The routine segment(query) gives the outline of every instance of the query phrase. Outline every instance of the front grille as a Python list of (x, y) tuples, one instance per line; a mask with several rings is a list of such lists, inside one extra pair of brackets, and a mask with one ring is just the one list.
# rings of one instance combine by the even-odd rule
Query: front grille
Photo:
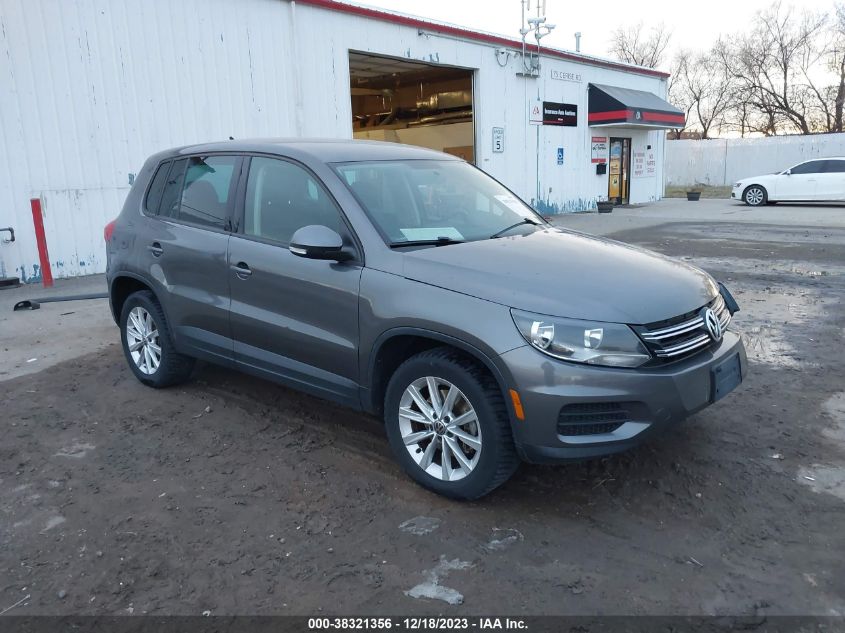
[[(714, 341), (707, 329), (701, 308), (675, 318), (635, 329), (653, 355), (661, 362), (675, 361), (693, 354), (710, 346)], [(731, 320), (731, 315), (721, 294), (708, 304), (715, 314), (721, 325), (722, 332), (725, 332)]]
[(566, 405), (559, 412), (557, 429), (560, 436), (578, 436), (611, 433), (632, 418), (630, 411), (635, 403), (619, 402), (596, 402), (594, 403), (577, 403)]

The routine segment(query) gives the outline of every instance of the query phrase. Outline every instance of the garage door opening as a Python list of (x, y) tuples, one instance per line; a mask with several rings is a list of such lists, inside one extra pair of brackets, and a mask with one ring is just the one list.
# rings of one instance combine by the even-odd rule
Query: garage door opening
[(458, 156), (471, 163), (475, 160), (472, 87), (473, 71), (351, 51), (349, 56), (353, 126), (353, 138), (405, 143), (438, 150)]

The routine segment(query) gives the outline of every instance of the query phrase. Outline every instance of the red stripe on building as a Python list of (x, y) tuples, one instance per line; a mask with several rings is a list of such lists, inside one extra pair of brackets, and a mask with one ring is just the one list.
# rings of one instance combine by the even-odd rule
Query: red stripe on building
[(47, 247), (46, 236), (44, 227), (41, 200), (37, 198), (31, 200), (31, 207), (42, 276), (42, 282), (44, 287), (49, 287), (53, 286), (53, 280)]
[(633, 116), (631, 110), (618, 110), (614, 111), (590, 113), (588, 113), (588, 122), (613, 120), (626, 120), (629, 116)]
[(642, 114), (643, 120), (660, 122), (685, 124), (685, 116), (681, 114), (655, 113), (653, 112), (643, 112)]
[[(334, 0), (299, 0), (299, 4), (309, 5), (329, 10), (426, 30), (461, 38), (521, 49), (522, 41), (493, 34), (475, 31), (461, 27), (433, 22), (419, 18), (366, 7), (348, 4)], [(589, 65), (620, 70), (637, 74), (666, 78), (671, 75), (665, 72), (597, 59), (554, 49), (543, 48), (542, 55), (578, 62)]]

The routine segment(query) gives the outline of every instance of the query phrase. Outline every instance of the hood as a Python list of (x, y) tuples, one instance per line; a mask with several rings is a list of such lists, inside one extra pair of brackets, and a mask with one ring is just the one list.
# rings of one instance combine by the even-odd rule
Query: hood
[(645, 324), (677, 316), (702, 306), (716, 296), (718, 289), (711, 277), (697, 268), (652, 252), (610, 240), (550, 227), (524, 235), (427, 248), (404, 253), (404, 276), (409, 279), (445, 288), (519, 309), (548, 315), (598, 321), (634, 324)]

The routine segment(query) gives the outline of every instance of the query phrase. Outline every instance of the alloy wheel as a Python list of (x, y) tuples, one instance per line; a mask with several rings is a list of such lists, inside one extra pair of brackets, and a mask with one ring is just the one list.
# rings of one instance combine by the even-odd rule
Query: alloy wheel
[(443, 481), (457, 481), (469, 475), (478, 463), (482, 447), (481, 429), (474, 407), (460, 389), (445, 379), (428, 376), (417, 379), (406, 388), (400, 400), (398, 416), (400, 434), (407, 450), (419, 467), (431, 476)]
[(155, 373), (161, 363), (162, 352), (159, 342), (159, 332), (154, 320), (148, 311), (142, 307), (137, 306), (130, 311), (126, 325), (126, 338), (128, 349), (132, 359), (136, 366), (143, 374), (150, 375)]
[(759, 187), (754, 187), (749, 189), (746, 193), (746, 201), (751, 205), (755, 206), (759, 205), (763, 202), (764, 196), (764, 192)]

